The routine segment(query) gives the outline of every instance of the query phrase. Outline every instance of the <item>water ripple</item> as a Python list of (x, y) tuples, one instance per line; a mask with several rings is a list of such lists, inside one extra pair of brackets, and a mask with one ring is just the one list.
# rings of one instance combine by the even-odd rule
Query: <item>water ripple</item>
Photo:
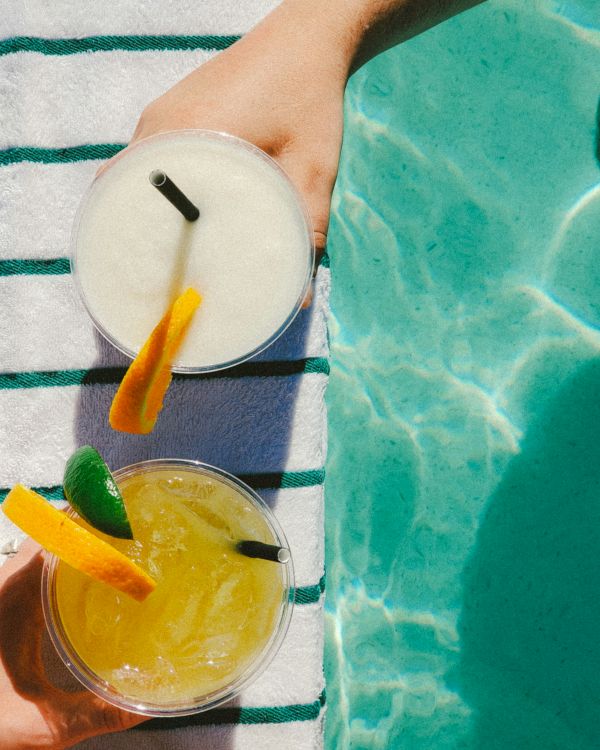
[[(332, 262), (332, 374), (328, 393), (330, 438), (326, 488), (328, 589), (326, 607), (328, 700), (326, 741), (331, 750), (488, 750), (595, 750), (597, 743), (597, 689), (600, 660), (594, 634), (598, 618), (594, 603), (600, 523), (598, 504), (600, 353), (600, 189), (597, 158), (599, 41), (597, 0), (498, 1), (485, 4), (382, 55), (352, 77), (348, 88), (341, 168), (333, 200), (329, 242)], [(561, 665), (562, 641), (569, 659)]]

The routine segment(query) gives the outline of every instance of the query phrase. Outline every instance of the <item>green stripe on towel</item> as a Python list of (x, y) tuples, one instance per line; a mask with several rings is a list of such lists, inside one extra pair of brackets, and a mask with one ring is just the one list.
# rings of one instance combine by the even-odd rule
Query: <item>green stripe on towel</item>
[[(22, 162), (31, 162), (48, 164), (61, 163), (71, 163), (89, 160), (103, 160), (111, 158), (124, 148), (128, 144), (102, 143), (55, 148), (27, 146), (21, 146), (0, 150), (0, 167)], [(326, 251), (321, 258), (319, 265), (325, 268), (330, 268), (330, 259)], [(35, 261), (5, 261), (5, 263), (30, 263)], [(0, 275), (12, 275), (9, 273), (3, 273), (0, 266)], [(56, 262), (61, 262), (65, 260), (56, 258)]]
[(0, 40), (0, 56), (20, 52), (34, 52), (46, 55), (68, 55), (86, 52), (113, 51), (140, 51), (221, 50), (226, 49), (239, 39), (239, 35), (105, 35), (77, 38), (65, 38), (57, 39), (26, 36), (19, 36)]
[(296, 588), (294, 592), (290, 592), (290, 600), (293, 596), (295, 603), (299, 605), (310, 604), (318, 602), (325, 589), (325, 576), (322, 576), (318, 584), (310, 586), (300, 587)]
[[(0, 374), (0, 390), (48, 387), (59, 387), (108, 384), (113, 385), (119, 384), (126, 371), (127, 367), (108, 367), (100, 368), (48, 371), (14, 372)], [(329, 374), (329, 359), (319, 357), (285, 361), (253, 361), (242, 363), (233, 367), (209, 373), (191, 374), (183, 374), (175, 373), (173, 377), (175, 381), (186, 379), (207, 380), (228, 378), (289, 376), (305, 374)]]
[(308, 721), (317, 719), (326, 701), (325, 692), (323, 692), (316, 701), (308, 704), (297, 704), (278, 707), (256, 707), (258, 708), (230, 706), (215, 709), (206, 712), (184, 717), (153, 719), (138, 726), (135, 731), (150, 729), (171, 729), (179, 727), (205, 725), (240, 724), (277, 724), (298, 721)]
[[(57, 485), (51, 486), (32, 487), (31, 489), (38, 493), (49, 500), (65, 500), (62, 485)], [(0, 488), (0, 503), (4, 500), (9, 491), (9, 488)]]
[(126, 144), (115, 144), (106, 143), (102, 144), (88, 144), (73, 146), (51, 148), (45, 147), (21, 146), (0, 150), (0, 167), (21, 162), (31, 162), (48, 164), (57, 163), (69, 163), (92, 160), (103, 160), (111, 158), (124, 148)]
[[(0, 260), (0, 277), (4, 276), (23, 275), (57, 275), (70, 273), (70, 267), (69, 258), (65, 257), (60, 258), (42, 259), (20, 259)], [(325, 252), (320, 261), (320, 265), (325, 268), (330, 268), (330, 262), (329, 257)]]
[(324, 483), (325, 475), (324, 469), (293, 472), (263, 473), (256, 473), (239, 475), (239, 478), (256, 490), (263, 489), (289, 489), (322, 485)]
[(43, 259), (22, 259), (0, 260), (0, 277), (4, 276), (23, 275), (58, 275), (70, 273), (70, 264), (68, 258), (64, 257), (63, 258)]
[[(288, 486), (299, 487), (308, 487), (322, 484), (324, 479), (324, 470), (310, 470), (303, 472), (287, 472), (276, 474), (239, 474), (239, 478), (255, 489), (276, 489)], [(305, 605), (317, 603), (325, 589), (325, 575), (316, 584), (297, 588), (289, 595), (297, 605)], [(62, 485), (32, 487), (30, 488), (50, 501), (65, 501)], [(10, 488), (0, 488), (0, 505), (7, 495)], [(272, 477), (278, 477), (278, 481), (272, 481)]]
[[(293, 472), (239, 474), (238, 478), (256, 490), (263, 489), (280, 489), (297, 488), (318, 486), (324, 484), (325, 473), (323, 469), (310, 470)], [(65, 500), (62, 485), (44, 486), (32, 487), (33, 490), (49, 500)], [(0, 504), (9, 492), (9, 488), (0, 488)]]

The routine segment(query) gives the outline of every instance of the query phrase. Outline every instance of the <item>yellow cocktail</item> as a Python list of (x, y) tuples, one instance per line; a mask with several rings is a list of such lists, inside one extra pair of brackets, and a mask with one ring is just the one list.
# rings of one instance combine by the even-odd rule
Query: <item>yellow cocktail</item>
[(158, 582), (155, 590), (142, 604), (52, 558), (46, 567), (45, 610), (53, 641), (72, 671), (91, 689), (117, 705), (152, 715), (183, 714), (208, 708), (227, 700), (259, 673), (276, 651), (288, 625), (293, 572), (291, 564), (248, 557), (236, 550), (237, 543), (246, 539), (287, 548), (284, 536), (267, 507), (250, 489), (224, 472), (189, 461), (149, 461), (115, 472), (134, 535), (134, 541), (118, 540), (93, 531), (137, 562)]

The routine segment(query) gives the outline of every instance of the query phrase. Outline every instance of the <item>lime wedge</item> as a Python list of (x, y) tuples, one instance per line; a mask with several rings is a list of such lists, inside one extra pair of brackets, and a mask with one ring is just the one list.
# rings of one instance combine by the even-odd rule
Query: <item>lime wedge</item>
[(67, 460), (63, 481), (64, 495), (77, 513), (96, 529), (114, 537), (129, 539), (133, 537), (122, 496), (108, 467), (97, 451), (92, 446), (82, 446)]

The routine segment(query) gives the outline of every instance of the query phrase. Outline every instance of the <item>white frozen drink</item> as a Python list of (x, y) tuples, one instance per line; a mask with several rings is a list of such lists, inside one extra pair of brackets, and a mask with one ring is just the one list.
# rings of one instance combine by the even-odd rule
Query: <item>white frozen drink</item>
[[(98, 328), (112, 343), (130, 356), (135, 355), (176, 296), (190, 285), (203, 297), (172, 369), (183, 371), (215, 370), (243, 361), (265, 348), (284, 331), (298, 311), (310, 283), (314, 254), (309, 221), (300, 200), (285, 173), (262, 151), (232, 136), (205, 131), (183, 130), (150, 137), (125, 150), (95, 180), (80, 208), (74, 231), (74, 271), (84, 302)], [(200, 217), (191, 223), (149, 182), (149, 175), (156, 169), (163, 171), (200, 211)]]

